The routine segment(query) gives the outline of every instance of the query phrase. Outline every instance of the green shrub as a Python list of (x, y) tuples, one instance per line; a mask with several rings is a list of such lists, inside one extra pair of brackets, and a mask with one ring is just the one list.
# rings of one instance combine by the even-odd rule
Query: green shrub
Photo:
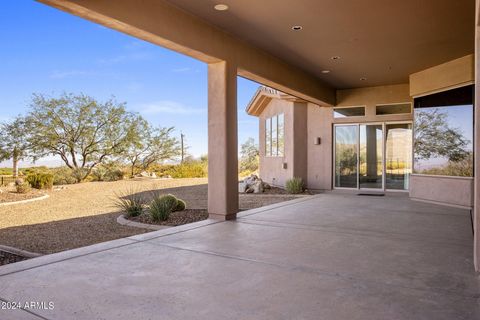
[(42, 173), (38, 172), (40, 173), (32, 173), (27, 176), (26, 180), (31, 186), (32, 187), (38, 189), (51, 189), (53, 186), (53, 182), (54, 178), (52, 174), (48, 173)]
[(29, 183), (24, 181), (23, 179), (17, 179), (15, 182), (16, 192), (21, 194), (25, 194), (31, 191), (31, 187)]
[(52, 169), (50, 170), (53, 174), (53, 184), (56, 185), (62, 185), (73, 184), (77, 183), (77, 180), (73, 175), (72, 169), (69, 168), (65, 166), (66, 167), (61, 167)]
[(81, 168), (77, 168), (72, 170), (72, 176), (76, 181), (77, 182), (81, 182), (85, 176), (87, 169)]
[(171, 213), (176, 209), (178, 201), (176, 197), (172, 195), (168, 194), (169, 195), (156, 195), (150, 204), (150, 209), (149, 209), (151, 217), (155, 221), (163, 221), (168, 220)]
[(114, 169), (108, 170), (107, 171), (104, 177), (104, 181), (116, 181), (123, 180), (124, 178), (125, 173), (120, 169), (118, 168)]
[(141, 192), (130, 190), (131, 191), (121, 194), (116, 194), (115, 206), (125, 212), (126, 212), (127, 217), (135, 217), (141, 215), (143, 212), (147, 202), (145, 198)]
[(190, 162), (188, 163), (180, 164), (172, 167), (171, 169), (166, 171), (164, 174), (169, 175), (173, 178), (202, 178), (207, 176), (206, 165), (202, 163), (198, 162)]
[(298, 177), (294, 177), (294, 178), (287, 180), (286, 185), (286, 189), (288, 193), (293, 194), (298, 194), (303, 192), (304, 190), (304, 184), (302, 178)]
[(174, 210), (175, 211), (182, 211), (186, 209), (186, 202), (180, 199), (177, 199), (177, 204)]
[(104, 181), (105, 177), (106, 173), (107, 175), (107, 170), (104, 168), (100, 166), (92, 170), (91, 174), (92, 181)]

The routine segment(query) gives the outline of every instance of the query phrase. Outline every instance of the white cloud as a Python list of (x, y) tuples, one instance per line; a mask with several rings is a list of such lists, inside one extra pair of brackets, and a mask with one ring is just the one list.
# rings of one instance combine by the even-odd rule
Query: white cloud
[(186, 106), (179, 102), (173, 101), (163, 100), (165, 101), (159, 101), (142, 105), (137, 109), (142, 110), (139, 112), (146, 115), (161, 114), (171, 114), (192, 115), (196, 115), (206, 113), (207, 109), (194, 108)]

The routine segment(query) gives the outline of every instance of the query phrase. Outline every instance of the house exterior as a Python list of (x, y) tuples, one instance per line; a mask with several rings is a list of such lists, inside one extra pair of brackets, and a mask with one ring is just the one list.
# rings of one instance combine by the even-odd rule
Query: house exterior
[[(425, 160), (421, 155), (432, 151), (446, 139), (439, 131), (436, 137), (430, 132), (428, 146), (422, 146), (425, 131), (433, 129), (429, 125), (422, 128), (419, 122), (428, 114), (442, 114), (444, 119), (440, 127), (449, 126), (449, 120), (454, 122), (453, 128), (462, 134), (468, 142), (464, 145), (465, 153), (472, 154), (473, 120), (473, 108), (474, 58), (472, 54), (411, 74), (408, 83), (393, 85), (336, 90), (337, 102), (332, 106), (320, 106), (264, 86), (259, 88), (246, 108), (247, 114), (259, 117), (260, 178), (273, 185), (284, 187), (286, 180), (300, 176), (308, 189), (325, 190), (340, 189), (355, 190), (408, 192), (412, 198), (468, 208), (473, 207), (473, 172), (471, 166), (465, 170), (457, 173), (444, 169), (454, 163), (437, 155)], [(463, 118), (459, 119), (455, 112), (462, 113)], [(418, 119), (416, 128), (415, 115)]]
[(299, 176), (305, 179), (308, 188), (316, 189), (385, 190), (407, 191), (412, 198), (473, 209), (472, 223), (475, 230), (473, 245), (475, 269), (480, 272), (480, 157), (472, 156), (479, 148), (480, 112), (473, 113), (473, 100), (479, 96), (480, 8), (478, 0), (372, 1), (367, 2), (330, 0), (283, 2), (267, 0), (254, 2), (228, 1), (223, 4), (206, 1), (168, 0), (114, 1), (68, 0), (38, 0), (43, 3), (202, 61), (208, 65), (208, 153), (209, 157), (208, 210), (211, 218), (228, 220), (236, 218), (238, 210), (238, 188), (237, 77), (241, 76), (285, 93), (290, 97), (266, 90), (259, 92), (249, 108), (249, 113), (259, 116), (262, 138), (269, 132), (268, 144), (261, 139), (261, 175), (268, 181), (282, 186), (289, 177)]

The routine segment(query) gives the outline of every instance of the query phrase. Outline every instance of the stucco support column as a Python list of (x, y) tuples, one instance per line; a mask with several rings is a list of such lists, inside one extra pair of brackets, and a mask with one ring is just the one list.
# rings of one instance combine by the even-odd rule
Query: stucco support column
[(474, 121), (475, 125), (474, 132), (474, 152), (475, 156), (474, 171), (474, 214), (473, 218), (474, 230), (474, 262), (476, 271), (480, 273), (480, 1), (476, 0), (476, 21), (475, 44), (475, 104)]
[(236, 67), (228, 62), (222, 61), (223, 62), (213, 63), (208, 65), (208, 182), (208, 206), (209, 216), (213, 218), (225, 220), (235, 219), (238, 211), (238, 149), (237, 145), (238, 141), (237, 136), (237, 72)]

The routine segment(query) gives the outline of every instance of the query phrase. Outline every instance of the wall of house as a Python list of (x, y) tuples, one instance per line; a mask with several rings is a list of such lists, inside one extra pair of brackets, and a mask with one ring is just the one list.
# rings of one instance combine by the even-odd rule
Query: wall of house
[[(473, 55), (469, 55), (416, 73), (410, 76), (410, 93), (412, 97), (421, 96), (438, 92), (473, 83), (474, 81), (474, 62)], [(471, 178), (457, 178), (416, 174), (412, 174), (410, 188), (410, 197), (421, 200), (425, 200), (445, 204), (458, 205), (468, 207), (473, 207), (473, 186), (474, 180)]]
[[(444, 176), (422, 175), (412, 175), (410, 182), (410, 197), (415, 200), (423, 200), (442, 204), (459, 206), (468, 208), (473, 206), (473, 177), (456, 177)], [(440, 199), (439, 195), (443, 195)]]
[(399, 103), (405, 103), (413, 101), (409, 93), (409, 84), (398, 84), (400, 85), (395, 85), (371, 87), (351, 89), (341, 90), (337, 90), (337, 102), (336, 107), (344, 107), (365, 106), (365, 117), (358, 117), (338, 118), (334, 119), (334, 123), (346, 123), (369, 122), (400, 121), (408, 121), (412, 120), (412, 114), (382, 115), (376, 116), (376, 105), (381, 105)]
[(460, 58), (445, 63), (410, 75), (410, 95), (413, 97), (429, 94), (450, 89), (456, 87), (473, 83), (474, 79), (474, 55), (473, 54)]
[[(260, 178), (271, 185), (283, 187), (286, 181), (292, 177), (294, 173), (293, 167), (294, 157), (294, 140), (293, 135), (294, 129), (293, 106), (293, 102), (280, 99), (273, 99), (260, 115), (259, 118), (259, 143), (260, 165), (259, 172)], [(265, 119), (284, 112), (285, 140), (285, 151), (283, 157), (276, 157), (266, 156), (265, 147)], [(283, 170), (283, 163), (287, 163), (287, 168)]]
[[(330, 190), (332, 186), (333, 169), (332, 164), (333, 159), (332, 155), (333, 145), (332, 131), (333, 115), (333, 107), (321, 107), (315, 104), (309, 103), (307, 107), (308, 111), (307, 122), (307, 147), (308, 169), (307, 188), (317, 190)], [(320, 144), (316, 144), (316, 138), (320, 138)]]
[[(352, 89), (341, 90), (337, 90), (337, 103), (336, 107), (342, 107), (365, 106), (365, 116), (359, 117), (337, 118), (333, 118), (333, 107), (321, 107), (312, 103), (308, 103), (308, 110), (307, 125), (308, 129), (307, 138), (307, 144), (308, 172), (307, 185), (309, 189), (328, 190), (332, 189), (333, 169), (333, 124), (346, 123), (384, 122), (395, 121), (412, 121), (412, 114), (388, 115), (376, 116), (375, 111), (376, 105), (412, 102), (409, 92), (409, 88), (408, 84), (395, 85)], [(319, 145), (315, 144), (316, 138), (320, 138), (321, 142)]]

